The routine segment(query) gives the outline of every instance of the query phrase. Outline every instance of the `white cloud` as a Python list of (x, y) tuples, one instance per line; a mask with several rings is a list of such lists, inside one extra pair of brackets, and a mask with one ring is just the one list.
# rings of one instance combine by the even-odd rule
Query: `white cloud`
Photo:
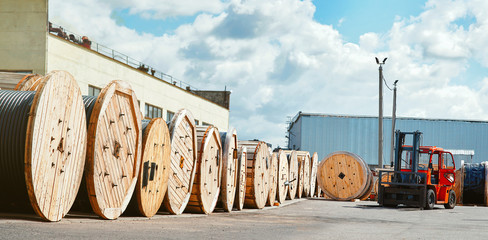
[[(398, 116), (436, 117), (464, 119), (486, 119), (488, 115), (488, 77), (480, 83), (478, 89), (453, 84), (452, 80), (465, 72), (468, 67), (468, 60), (474, 59), (488, 68), (488, 48), (484, 47), (488, 40), (488, 3), (484, 1), (428, 1), (424, 12), (418, 16), (407, 19), (396, 18), (391, 30), (383, 36), (373, 33), (365, 33), (361, 35), (359, 44), (344, 42), (340, 33), (330, 25), (323, 25), (312, 20), (315, 9), (311, 1), (285, 0), (278, 1), (234, 0), (226, 2), (209, 1), (207, 6), (200, 1), (172, 2), (160, 7), (156, 1), (117, 1), (101, 2), (95, 0), (79, 1), (52, 0), (49, 19), (79, 33), (85, 33), (97, 41), (150, 64), (195, 86), (215, 89), (232, 88), (230, 125), (237, 127), (241, 139), (260, 139), (283, 146), (286, 117), (295, 115), (299, 111), (344, 114), (377, 115), (378, 87), (377, 67), (373, 57), (389, 57), (384, 69), (386, 79), (391, 83), (395, 79), (399, 79)], [(160, 36), (141, 34), (122, 26), (118, 26), (110, 16), (114, 8), (129, 8), (131, 12), (154, 18), (200, 13), (192, 24), (182, 25), (171, 34)], [(473, 15), (476, 21), (467, 28), (457, 25), (456, 20)], [(385, 90), (385, 113), (391, 112), (391, 92)], [(183, 9), (186, 4), (191, 9)]]

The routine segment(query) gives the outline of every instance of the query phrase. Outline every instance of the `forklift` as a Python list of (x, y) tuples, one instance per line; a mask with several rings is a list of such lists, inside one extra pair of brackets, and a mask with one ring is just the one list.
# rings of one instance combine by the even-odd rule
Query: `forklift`
[[(455, 164), (453, 156), (450, 152), (445, 151), (441, 148), (433, 146), (420, 146), (420, 141), (422, 133), (418, 131), (412, 132), (403, 132), (396, 130), (395, 136), (394, 162), (392, 162), (393, 171), (389, 170), (380, 170), (379, 172), (378, 205), (388, 207), (396, 207), (401, 204), (406, 206), (415, 207), (422, 209), (433, 209), (435, 204), (443, 204), (446, 209), (453, 209), (456, 204), (456, 195), (453, 189), (455, 182)], [(406, 135), (412, 135), (413, 141), (413, 145), (404, 145)]]

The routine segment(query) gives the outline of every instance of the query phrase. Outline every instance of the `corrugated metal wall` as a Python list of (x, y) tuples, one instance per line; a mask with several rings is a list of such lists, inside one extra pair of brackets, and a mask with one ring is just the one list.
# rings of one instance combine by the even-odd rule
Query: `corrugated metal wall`
[[(305, 150), (318, 153), (320, 160), (335, 151), (347, 151), (355, 153), (359, 155), (371, 165), (377, 165), (378, 161), (378, 119), (374, 117), (342, 116), (308, 114), (300, 114), (296, 121), (289, 130), (290, 139), (289, 149), (295, 145), (295, 149)], [(396, 129), (403, 131), (411, 131), (420, 130), (423, 134), (422, 145), (427, 146), (431, 145), (441, 147), (445, 149), (457, 149), (474, 150), (475, 154), (472, 160), (469, 156), (460, 156), (456, 157), (458, 165), (460, 160), (477, 162), (488, 161), (488, 122), (483, 122), (452, 120), (436, 120), (405, 118), (398, 118), (396, 124)], [(384, 146), (384, 164), (390, 164), (391, 124), (391, 118), (385, 118), (383, 126)], [(407, 139), (405, 144), (411, 144), (411, 139)]]

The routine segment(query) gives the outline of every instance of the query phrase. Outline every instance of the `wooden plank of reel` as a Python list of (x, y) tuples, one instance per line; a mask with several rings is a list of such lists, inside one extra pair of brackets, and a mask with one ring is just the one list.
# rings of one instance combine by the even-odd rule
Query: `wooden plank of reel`
[(141, 114), (135, 93), (128, 83), (116, 80), (110, 82), (99, 94), (91, 114), (88, 127), (88, 143), (85, 175), (86, 185), (91, 206), (95, 213), (105, 219), (116, 219), (124, 212), (132, 196), (138, 177), (141, 158), (142, 133), (141, 124)]
[(267, 145), (261, 141), (239, 141), (239, 147), (245, 146), (247, 150), (247, 161), (246, 184), (245, 208), (251, 208), (260, 209), (264, 208), (269, 194), (269, 164), (270, 166), (269, 151)]
[(187, 205), (191, 195), (196, 170), (195, 166), (197, 158), (197, 139), (195, 122), (193, 116), (189, 110), (185, 109), (180, 109), (175, 115), (171, 121), (169, 127), (171, 142), (171, 173), (168, 182), (168, 189), (163, 202), (163, 209), (172, 214), (182, 214)]
[(219, 131), (216, 127), (210, 126), (202, 127), (198, 126), (196, 129), (197, 133), (197, 143), (198, 153), (197, 162), (195, 166), (196, 170), (191, 196), (185, 211), (193, 213), (201, 213), (208, 214), (214, 211), (219, 196), (223, 164), (222, 159), (222, 149)]

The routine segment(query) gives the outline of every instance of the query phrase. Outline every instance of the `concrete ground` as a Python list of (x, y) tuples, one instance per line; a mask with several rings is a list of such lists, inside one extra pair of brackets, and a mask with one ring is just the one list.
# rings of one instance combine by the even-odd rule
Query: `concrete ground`
[(43, 222), (29, 215), (16, 215), (0, 213), (0, 239), (45, 239), (49, 238), (100, 239), (235, 239), (422, 239), (488, 239), (488, 207), (459, 206), (449, 211), (440, 206), (433, 210), (421, 210), (413, 208), (398, 208), (392, 209), (378, 207), (375, 202), (338, 202), (320, 199), (301, 200), (287, 201), (285, 205), (261, 210), (249, 210), (227, 213), (219, 212), (208, 215), (185, 214), (178, 216), (158, 215), (151, 219), (135, 217), (122, 217), (114, 221), (102, 220), (94, 216), (68, 214), (62, 221), (55, 223)]

